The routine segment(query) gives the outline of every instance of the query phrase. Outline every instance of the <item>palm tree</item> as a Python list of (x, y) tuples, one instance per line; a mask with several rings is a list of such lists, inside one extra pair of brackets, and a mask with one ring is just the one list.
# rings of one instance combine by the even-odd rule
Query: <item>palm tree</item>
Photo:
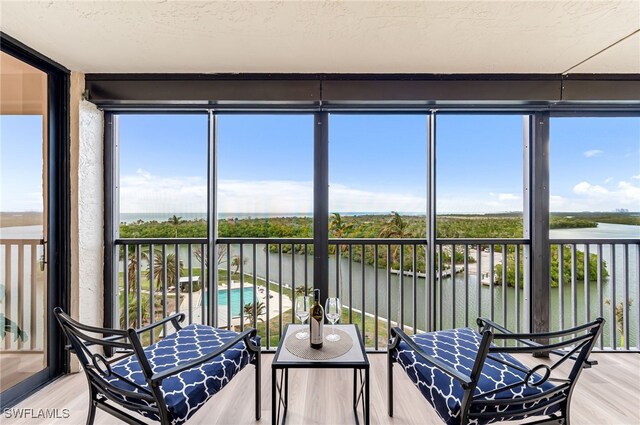
[[(176, 258), (174, 253), (171, 253), (166, 256), (166, 267), (167, 287), (174, 286), (180, 282), (176, 282), (176, 274), (181, 275), (184, 265), (182, 260), (179, 261), (178, 270), (176, 270)], [(161, 250), (154, 253), (153, 266), (153, 271), (156, 290), (161, 290), (162, 286), (164, 267), (165, 262)], [(151, 275), (151, 270), (147, 269), (145, 278), (150, 279)]]
[(295, 297), (308, 295), (303, 286), (301, 286), (296, 288), (294, 293)]
[[(379, 235), (382, 238), (406, 238), (410, 236), (407, 223), (404, 220), (396, 211), (391, 211), (391, 218), (384, 224), (380, 230)], [(392, 254), (391, 265), (398, 260), (399, 249), (403, 249), (402, 245), (395, 245)], [(398, 265), (400, 280), (402, 283), (403, 265)], [(398, 302), (398, 310), (397, 315), (399, 324), (400, 321), (401, 309), (402, 308)], [(400, 300), (402, 288), (402, 285), (398, 285), (398, 300)]]
[[(381, 228), (379, 233), (379, 237), (384, 238), (407, 238), (411, 236), (407, 224), (402, 217), (397, 212), (393, 211), (391, 213), (391, 217)], [(395, 245), (392, 255), (392, 263), (397, 261), (400, 245)]]
[[(623, 301), (621, 301), (615, 306), (616, 326), (617, 330), (620, 335), (620, 347), (624, 346), (625, 342), (624, 335), (624, 308)], [(627, 299), (627, 305), (630, 306), (634, 303), (632, 299)], [(604, 304), (611, 305), (612, 303), (611, 299), (606, 299)]]
[[(231, 261), (231, 266), (233, 266), (235, 268), (233, 272), (235, 274), (239, 273), (240, 263), (240, 256), (237, 256), (237, 255), (233, 257)], [(246, 264), (247, 260), (248, 259), (244, 258), (242, 260), (242, 265)], [(241, 279), (242, 281), (242, 276)]]
[[(253, 317), (254, 311), (254, 303), (246, 303), (243, 308), (244, 314), (249, 325), (251, 325)], [(255, 312), (257, 320), (264, 322), (264, 320), (261, 316), (265, 314), (266, 310), (265, 305), (263, 301), (259, 301), (255, 306)], [(252, 325), (255, 326), (255, 324)]]
[(140, 325), (142, 326), (147, 323), (150, 317), (150, 305), (149, 301), (150, 299), (148, 294), (142, 294), (140, 300), (139, 300), (135, 297), (129, 300), (129, 305), (124, 307), (128, 309), (128, 323), (125, 323), (125, 317), (123, 312), (120, 319), (121, 328), (138, 328), (138, 302), (140, 301), (142, 303), (140, 304), (141, 316)]
[[(331, 219), (329, 226), (330, 231), (334, 237), (339, 239), (344, 237), (348, 231), (350, 231), (353, 227), (353, 223), (347, 223), (344, 221), (339, 213), (333, 213)], [(339, 288), (342, 280), (342, 268), (340, 262), (340, 250), (336, 249), (336, 261), (338, 264), (339, 274), (338, 278), (340, 282), (337, 282)], [(341, 248), (343, 252), (348, 249), (346, 245)]]
[(174, 226), (175, 228), (175, 236), (177, 239), (178, 235), (178, 229), (179, 225), (183, 222), (182, 217), (178, 217), (175, 215), (172, 216), (172, 217), (168, 219), (168, 222)]
[(395, 211), (391, 211), (391, 217), (382, 227), (380, 231), (380, 237), (387, 238), (404, 238), (409, 237), (408, 226), (402, 217)]
[(127, 262), (127, 281), (130, 292), (135, 292), (137, 288), (137, 277), (139, 264), (136, 250), (139, 249), (140, 251), (140, 261), (142, 262), (148, 260), (148, 254), (146, 250), (143, 250), (141, 246), (136, 247), (132, 246), (128, 247), (134, 249), (128, 249)]
[(331, 219), (329, 226), (329, 230), (333, 233), (334, 238), (343, 238), (347, 232), (352, 229), (353, 225), (352, 223), (347, 223), (344, 221), (339, 213), (333, 213)]

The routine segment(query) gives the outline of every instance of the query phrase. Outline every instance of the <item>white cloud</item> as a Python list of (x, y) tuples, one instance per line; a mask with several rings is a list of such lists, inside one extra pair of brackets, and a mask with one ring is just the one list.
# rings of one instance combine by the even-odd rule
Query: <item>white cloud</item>
[(276, 180), (250, 181), (238, 180), (219, 180), (218, 185), (218, 211), (224, 213), (256, 213), (261, 212), (284, 213), (308, 213), (312, 211), (313, 205), (313, 187), (312, 182)]
[(585, 181), (584, 181), (574, 185), (573, 192), (580, 195), (594, 196), (605, 195), (608, 193), (608, 190), (598, 185), (592, 185)]
[[(152, 175), (145, 170), (139, 169), (135, 175), (121, 176), (121, 211), (125, 213), (158, 212), (206, 212), (207, 190), (206, 179), (199, 177), (161, 177)], [(308, 181), (264, 180), (218, 180), (218, 211), (222, 213), (256, 213), (261, 212), (284, 213), (311, 213), (313, 209), (313, 183)], [(407, 193), (374, 192), (352, 188), (341, 184), (332, 184), (330, 188), (330, 211), (347, 212), (389, 212), (393, 210), (404, 212), (417, 212), (424, 211), (426, 207), (426, 198)]]
[(627, 208), (632, 211), (638, 211), (640, 208), (640, 184), (621, 181), (617, 183), (613, 189), (608, 189), (602, 186), (592, 184), (586, 181), (582, 181), (575, 185), (573, 189), (573, 196), (562, 196), (551, 195), (551, 211), (612, 211), (617, 208)]
[(517, 200), (521, 199), (521, 197), (517, 195), (510, 193), (501, 193), (489, 192), (490, 197), (498, 197), (499, 201), (510, 200)]
[(144, 170), (138, 169), (134, 175), (125, 175), (120, 177), (120, 208), (123, 213), (158, 212), (204, 212), (207, 208), (207, 188), (206, 179), (202, 177), (184, 176), (165, 177), (155, 176)]
[(602, 150), (594, 149), (586, 151), (583, 153), (585, 157), (594, 157), (602, 155), (604, 153)]
[(640, 186), (636, 186), (630, 183), (621, 180), (618, 184), (619, 193), (624, 196), (624, 198), (628, 200), (636, 205), (636, 211), (640, 205)]
[(609, 183), (614, 180), (613, 177), (609, 177), (605, 179), (604, 182), (605, 184)]
[(341, 184), (330, 184), (330, 210), (340, 212), (388, 212), (392, 211), (407, 212), (421, 212), (426, 210), (426, 195), (423, 197), (408, 193), (386, 192), (374, 192), (351, 188)]
[(499, 195), (498, 193), (498, 198), (500, 201), (513, 200), (519, 200), (521, 199), (520, 196), (515, 195), (510, 193), (500, 193)]
[(630, 178), (633, 179), (640, 180), (640, 174), (636, 175), (635, 175)]
[[(190, 176), (157, 177), (144, 170), (137, 170), (136, 174), (121, 176), (120, 203), (122, 213), (147, 213), (158, 212), (185, 213), (206, 211), (207, 193), (206, 178)], [(251, 181), (239, 180), (220, 180), (218, 190), (218, 211), (224, 213), (256, 213), (261, 212), (284, 213), (311, 213), (313, 208), (313, 183), (308, 181), (262, 180)], [(621, 181), (614, 185), (605, 187), (585, 181), (575, 184), (572, 193), (560, 195), (551, 194), (550, 201), (551, 211), (610, 211), (616, 208), (627, 208), (633, 211), (640, 209), (640, 178), (627, 181)], [(410, 193), (370, 191), (333, 183), (330, 188), (330, 210), (340, 212), (387, 212), (391, 211), (412, 212), (425, 211), (426, 197)], [(477, 192), (453, 193), (440, 191), (438, 195), (437, 209), (439, 213), (480, 213), (522, 211), (523, 205), (522, 196), (512, 193)]]
[(467, 193), (451, 195), (452, 194), (438, 194), (437, 205), (437, 212), (441, 214), (444, 213), (491, 213), (502, 212), (523, 211), (523, 206), (522, 197), (511, 193), (493, 193), (495, 192), (483, 193), (480, 192), (476, 193)]
[(550, 207), (551, 211), (564, 210), (564, 208), (566, 204), (566, 199), (561, 196), (555, 195), (550, 195)]

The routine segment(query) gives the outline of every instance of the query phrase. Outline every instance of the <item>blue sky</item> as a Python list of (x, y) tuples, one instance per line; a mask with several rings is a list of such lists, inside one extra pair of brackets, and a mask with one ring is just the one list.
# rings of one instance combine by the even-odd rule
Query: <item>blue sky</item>
[(551, 118), (550, 144), (551, 211), (586, 211), (601, 210), (608, 211), (623, 207), (632, 211), (640, 211), (640, 118)]
[(436, 163), (436, 175), (437, 213), (465, 212), (471, 213), (515, 211), (521, 212), (523, 208), (523, 119), (521, 115), (475, 115), (443, 114), (437, 116), (436, 127), (437, 134)]
[(42, 115), (23, 115), (19, 116), (7, 115), (0, 115), (0, 211), (43, 211), (42, 173), (43, 159), (42, 144)]
[[(422, 212), (426, 203), (426, 117), (422, 115), (374, 115), (330, 114), (330, 210), (344, 212)], [(313, 149), (313, 115), (241, 115), (218, 115), (218, 152), (219, 212), (309, 213), (312, 209)], [(207, 171), (207, 114), (183, 114), (179, 115), (120, 115), (120, 176), (122, 212), (156, 212), (185, 213), (206, 211)], [(439, 213), (522, 211), (522, 117), (517, 115), (442, 115), (437, 116), (437, 207)], [(551, 211), (610, 211), (616, 208), (640, 211), (640, 118), (554, 118), (551, 122)], [(1, 177), (0, 210), (41, 210), (41, 116), (2, 116), (0, 120)]]
[(425, 115), (379, 115), (330, 114), (329, 127), (329, 210), (337, 212), (377, 212), (388, 213), (393, 210), (412, 213), (424, 211), (426, 207), (426, 155), (427, 119)]

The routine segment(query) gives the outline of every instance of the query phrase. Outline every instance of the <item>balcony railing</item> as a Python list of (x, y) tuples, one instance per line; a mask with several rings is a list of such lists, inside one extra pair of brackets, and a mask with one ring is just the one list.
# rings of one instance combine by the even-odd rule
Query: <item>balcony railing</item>
[(599, 350), (640, 350), (640, 241), (627, 239), (583, 239), (579, 240), (551, 239), (551, 247), (557, 251), (556, 265), (564, 264), (563, 273), (558, 273), (558, 285), (551, 288), (551, 325), (553, 330), (569, 328), (595, 317), (603, 316), (606, 320), (605, 326), (598, 343)]
[[(2, 351), (37, 352), (43, 351), (44, 343), (44, 312), (43, 303), (45, 292), (45, 274), (43, 267), (44, 240), (39, 239), (0, 239), (0, 262), (2, 269), (0, 276), (0, 312), (2, 319), (1, 326), (5, 327), (6, 334), (1, 342)], [(22, 338), (16, 335), (18, 328), (22, 333)]]
[[(329, 239), (329, 284), (330, 296), (339, 296), (344, 304), (342, 321), (358, 324), (369, 350), (384, 351), (390, 327), (401, 326), (409, 333), (427, 331), (431, 320), (436, 330), (456, 326), (474, 326), (475, 317), (484, 316), (519, 332), (526, 331), (529, 280), (529, 241), (525, 239), (437, 239), (432, 280), (427, 269), (427, 245), (424, 239)], [(295, 294), (306, 291), (313, 286), (313, 240), (293, 238), (220, 238), (217, 242), (213, 269), (206, 262), (207, 239), (116, 239), (117, 276), (111, 284), (117, 289), (116, 327), (140, 326), (175, 312), (185, 312), (190, 323), (207, 323), (240, 330), (248, 326), (258, 327), (265, 349), (275, 349), (285, 325), (295, 318)], [(550, 244), (551, 255), (550, 326), (552, 330), (565, 329), (600, 315), (607, 319), (606, 328), (599, 342), (599, 350), (638, 351), (640, 308), (639, 258), (640, 241), (633, 239), (552, 240)], [(207, 288), (207, 275), (215, 271), (217, 286)], [(147, 337), (150, 343), (163, 336), (167, 328)], [(215, 303), (217, 315), (210, 319), (209, 301)]]

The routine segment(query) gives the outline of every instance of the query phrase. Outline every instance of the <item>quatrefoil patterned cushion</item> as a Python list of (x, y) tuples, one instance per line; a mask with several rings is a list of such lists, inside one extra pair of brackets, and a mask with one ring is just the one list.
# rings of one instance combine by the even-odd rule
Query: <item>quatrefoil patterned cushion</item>
[[(162, 380), (161, 388), (173, 425), (182, 424), (190, 417), (211, 397), (223, 388), (241, 369), (252, 361), (254, 354), (249, 351), (243, 340), (210, 361)], [(159, 373), (178, 365), (201, 357), (217, 349), (236, 337), (239, 333), (197, 324), (191, 324), (153, 345), (147, 347), (144, 351), (154, 373)], [(111, 366), (112, 371), (134, 382), (144, 388), (149, 388), (139, 364), (135, 356), (131, 356)], [(107, 380), (112, 384), (125, 390), (139, 392), (137, 388), (112, 375)], [(141, 414), (156, 420), (160, 420), (155, 414), (139, 410)], [(251, 339), (256, 345), (260, 347), (260, 336)]]
[[(423, 360), (403, 341), (392, 354), (394, 359), (405, 371), (447, 425), (456, 425), (460, 424), (461, 405), (464, 394), (462, 386), (452, 378)], [(453, 329), (419, 334), (411, 337), (427, 354), (440, 360), (466, 375), (470, 373), (478, 352), (482, 335), (470, 328)], [(499, 389), (523, 380), (525, 373), (487, 357), (474, 395)], [(541, 385), (533, 388), (523, 385), (501, 391), (487, 397), (486, 399), (513, 399), (537, 394), (555, 388), (548, 380)], [(525, 366), (509, 354), (492, 353), (493, 356), (527, 370)], [(511, 405), (509, 408), (499, 407), (501, 412), (522, 409), (529, 409), (541, 401)], [(481, 425), (496, 422), (494, 418), (471, 420), (471, 424)], [(540, 415), (550, 415), (560, 408), (556, 405), (536, 414)], [(522, 419), (528, 415), (514, 416), (510, 420)], [(536, 382), (541, 378), (535, 373), (532, 378)], [(491, 412), (488, 407), (484, 407), (482, 412)], [(497, 407), (490, 407), (495, 411)]]

